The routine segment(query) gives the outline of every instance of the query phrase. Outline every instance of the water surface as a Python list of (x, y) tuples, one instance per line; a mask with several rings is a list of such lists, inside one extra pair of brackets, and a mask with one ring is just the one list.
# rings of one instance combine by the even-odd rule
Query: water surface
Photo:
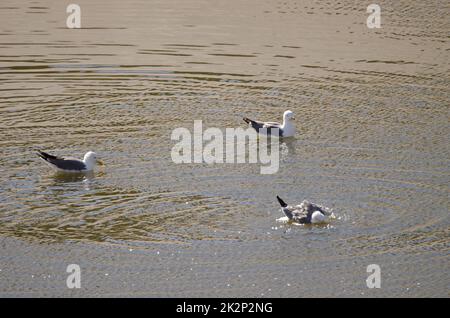
[[(0, 296), (221, 296), (274, 297), (327, 296), (449, 296), (449, 187), (450, 181), (449, 114), (449, 4), (445, 1), (378, 1), (382, 9), (382, 29), (367, 29), (365, 4), (358, 1), (229, 1), (173, 0), (137, 1), (78, 1), (82, 11), (82, 30), (66, 29), (66, 5), (58, 0), (23, 2), (4, 0), (0, 7), (0, 271)], [(279, 173), (261, 176), (258, 164), (174, 164), (170, 158), (172, 129), (182, 126), (192, 130), (194, 120), (203, 120), (204, 127), (245, 127), (242, 116), (278, 121), (286, 109), (296, 112), (298, 135), (294, 140), (283, 142)], [(275, 222), (280, 215), (276, 194), (292, 204), (305, 199), (333, 208), (338, 218), (324, 227), (302, 227), (285, 225)], [(94, 149), (107, 164), (90, 176), (62, 176), (53, 174), (33, 153), (37, 148), (60, 155), (80, 156)], [(82, 267), (82, 290), (66, 289), (66, 267), (73, 262)], [(382, 266), (382, 288), (374, 291), (366, 287), (366, 266), (373, 263)]]

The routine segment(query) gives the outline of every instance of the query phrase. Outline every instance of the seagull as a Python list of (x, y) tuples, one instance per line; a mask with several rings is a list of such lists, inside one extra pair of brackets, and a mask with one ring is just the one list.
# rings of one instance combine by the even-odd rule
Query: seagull
[(305, 199), (301, 204), (294, 207), (293, 206), (289, 206), (277, 195), (278, 202), (280, 203), (282, 212), (284, 213), (289, 220), (301, 224), (314, 224), (326, 222), (327, 218), (331, 216), (332, 214), (331, 210), (327, 208), (310, 202)]
[(267, 131), (270, 135), (271, 129), (279, 128), (279, 137), (291, 137), (295, 135), (295, 125), (291, 122), (295, 119), (293, 111), (288, 110), (283, 113), (283, 122), (282, 124), (274, 122), (264, 122), (252, 120), (246, 117), (242, 119), (258, 132), (261, 133), (259, 129), (267, 129)]
[(49, 166), (58, 171), (67, 172), (87, 172), (92, 171), (97, 163), (103, 166), (103, 162), (97, 159), (96, 153), (91, 151), (87, 152), (82, 160), (77, 159), (68, 157), (59, 157), (51, 155), (42, 151), (38, 150), (37, 155), (46, 162)]

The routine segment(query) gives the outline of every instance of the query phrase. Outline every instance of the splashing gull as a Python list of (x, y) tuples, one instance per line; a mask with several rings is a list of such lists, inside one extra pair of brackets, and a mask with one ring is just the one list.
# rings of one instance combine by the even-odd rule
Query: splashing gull
[(93, 170), (97, 163), (103, 165), (101, 161), (97, 159), (96, 153), (91, 151), (87, 152), (82, 160), (74, 158), (66, 157), (59, 157), (51, 155), (42, 151), (38, 150), (37, 154), (38, 154), (40, 158), (44, 160), (49, 166), (58, 171), (67, 172), (87, 172)]
[(267, 129), (268, 134), (270, 134), (272, 129), (279, 128), (279, 137), (291, 137), (295, 135), (295, 127), (292, 121), (295, 119), (292, 111), (288, 110), (283, 113), (283, 122), (282, 124), (275, 122), (263, 122), (254, 120), (244, 117), (243, 120), (256, 130), (259, 134), (260, 129)]
[(277, 195), (278, 202), (280, 203), (282, 212), (284, 213), (289, 220), (301, 224), (313, 224), (322, 223), (326, 222), (329, 217), (332, 216), (332, 211), (327, 208), (310, 202), (305, 200), (300, 204), (296, 206), (289, 206)]

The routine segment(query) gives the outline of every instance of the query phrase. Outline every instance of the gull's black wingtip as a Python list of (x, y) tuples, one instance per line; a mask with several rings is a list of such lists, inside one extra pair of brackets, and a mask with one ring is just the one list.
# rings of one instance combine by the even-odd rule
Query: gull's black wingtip
[(277, 194), (277, 199), (281, 206), (282, 207), (287, 207), (287, 205)]
[(58, 158), (54, 156), (40, 150), (37, 150), (37, 155), (43, 159), (45, 160), (52, 159), (56, 159)]
[(45, 153), (40, 150), (36, 150), (36, 153), (40, 158), (45, 159)]

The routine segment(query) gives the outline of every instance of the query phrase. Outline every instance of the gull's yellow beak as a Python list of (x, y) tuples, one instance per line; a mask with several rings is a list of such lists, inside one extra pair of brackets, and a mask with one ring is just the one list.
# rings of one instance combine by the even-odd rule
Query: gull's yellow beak
[(105, 166), (105, 164), (102, 160), (98, 159), (97, 158), (96, 163), (100, 166)]

